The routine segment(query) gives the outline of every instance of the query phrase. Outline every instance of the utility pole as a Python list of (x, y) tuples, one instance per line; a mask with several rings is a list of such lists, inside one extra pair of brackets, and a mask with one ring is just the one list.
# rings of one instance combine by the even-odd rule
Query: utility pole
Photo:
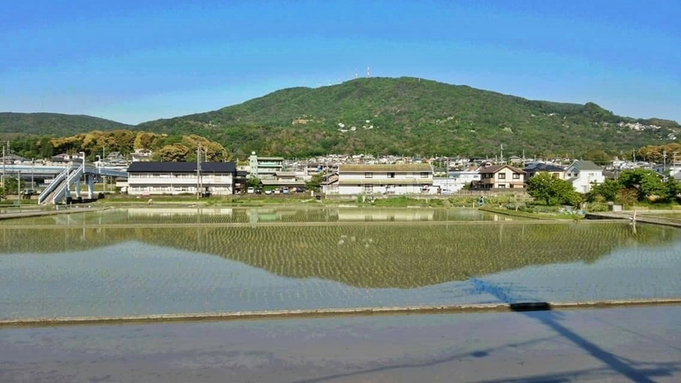
[(3, 194), (5, 194), (5, 151), (5, 146), (3, 143), (2, 152), (2, 178), (1, 180), (2, 184)]
[(201, 194), (200, 187), (200, 169), (201, 171), (200, 162), (201, 151), (200, 142), (197, 148), (197, 187), (196, 185), (197, 193), (197, 199), (199, 199)]
[(500, 147), (500, 163), (503, 163), (504, 159), (503, 161), (503, 144), (501, 144)]
[(667, 176), (666, 161), (667, 155), (666, 150), (663, 150), (663, 170), (662, 174), (663, 176), (663, 180), (665, 181), (667, 180)]

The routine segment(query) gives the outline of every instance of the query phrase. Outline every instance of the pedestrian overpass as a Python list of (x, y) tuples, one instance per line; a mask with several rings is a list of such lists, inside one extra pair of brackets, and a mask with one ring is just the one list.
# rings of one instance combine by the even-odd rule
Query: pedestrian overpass
[(3, 169), (5, 173), (12, 173), (16, 174), (20, 177), (27, 174), (44, 176), (49, 175), (55, 176), (54, 178), (38, 197), (38, 204), (57, 204), (71, 197), (71, 187), (75, 185), (75, 194), (76, 198), (81, 198), (81, 180), (88, 185), (87, 199), (95, 199), (94, 184), (95, 179), (100, 176), (113, 177), (120, 177), (127, 178), (127, 169), (96, 166), (92, 163), (84, 162), (86, 163), (77, 162), (59, 166), (36, 166), (32, 164), (8, 165), (4, 165)]

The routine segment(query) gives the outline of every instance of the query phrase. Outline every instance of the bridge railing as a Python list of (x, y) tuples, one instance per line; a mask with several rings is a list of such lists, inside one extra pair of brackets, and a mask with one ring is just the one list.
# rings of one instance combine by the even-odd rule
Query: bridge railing
[[(67, 167), (63, 174), (66, 174), (65, 178), (57, 179), (50, 184), (51, 190), (46, 189), (40, 194), (44, 198), (38, 202), (41, 203), (56, 203), (55, 201), (59, 200), (71, 185), (74, 179), (80, 178), (83, 174), (85, 166), (81, 165), (75, 168), (73, 167)], [(56, 185), (53, 188), (52, 185)]]

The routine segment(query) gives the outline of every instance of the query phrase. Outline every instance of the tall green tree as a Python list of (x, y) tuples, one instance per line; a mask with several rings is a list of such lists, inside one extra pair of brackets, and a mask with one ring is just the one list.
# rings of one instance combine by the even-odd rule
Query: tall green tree
[(574, 206), (578, 205), (582, 200), (581, 195), (575, 191), (571, 183), (546, 172), (542, 172), (529, 179), (527, 183), (527, 191), (533, 198), (545, 201), (546, 205), (568, 204)]
[(593, 185), (589, 194), (589, 199), (592, 200), (597, 196), (601, 196), (607, 201), (616, 201), (618, 194), (623, 188), (622, 184), (619, 181), (611, 179), (606, 179), (603, 183), (599, 184)]
[(666, 186), (661, 177), (654, 171), (641, 168), (623, 171), (619, 176), (618, 180), (624, 188), (631, 189), (636, 189), (638, 194), (638, 199), (642, 200), (646, 198), (656, 196), (664, 198), (668, 198), (668, 191)]
[(246, 178), (246, 187), (248, 188), (252, 187), (253, 188), (258, 188), (260, 185), (261, 181), (259, 178), (250, 176)]
[(0, 185), (0, 190), (2, 190), (2, 192), (3, 197), (4, 196), (11, 195), (17, 195), (19, 190), (18, 191), (19, 185), (18, 178), (16, 177), (5, 177), (4, 180), (4, 189), (3, 191), (2, 188), (2, 185)]
[(310, 190), (317, 191), (321, 190), (321, 187), (323, 178), (323, 174), (321, 173), (317, 173), (312, 176), (310, 180), (306, 182), (306, 188)]
[(665, 185), (667, 193), (666, 198), (671, 201), (679, 200), (681, 193), (681, 183), (671, 176), (668, 176)]

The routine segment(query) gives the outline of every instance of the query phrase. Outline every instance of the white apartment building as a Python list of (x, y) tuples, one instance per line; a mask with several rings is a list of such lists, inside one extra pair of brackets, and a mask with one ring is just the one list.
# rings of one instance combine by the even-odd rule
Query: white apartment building
[(127, 189), (129, 195), (166, 195), (206, 193), (213, 195), (230, 195), (234, 193), (234, 183), (236, 168), (233, 162), (202, 162), (197, 172), (197, 164), (185, 162), (134, 162), (127, 168), (128, 176)]
[(436, 193), (437, 188), (433, 188), (433, 170), (431, 164), (410, 164), (394, 165), (390, 164), (370, 165), (339, 165), (337, 187), (332, 189), (339, 195), (357, 195), (361, 194), (374, 195), (380, 194), (393, 195)]

